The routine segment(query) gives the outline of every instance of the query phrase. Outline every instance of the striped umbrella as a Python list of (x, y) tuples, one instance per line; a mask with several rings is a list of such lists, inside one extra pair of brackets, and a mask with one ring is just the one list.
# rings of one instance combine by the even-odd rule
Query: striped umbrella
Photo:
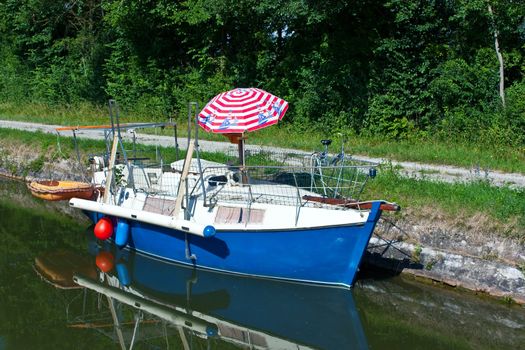
[(288, 108), (288, 103), (284, 100), (269, 93), (263, 90), (255, 88), (239, 88), (221, 93), (214, 97), (202, 110), (198, 116), (198, 124), (207, 131), (216, 133), (239, 134), (249, 131), (257, 130), (277, 123), (284, 115)]

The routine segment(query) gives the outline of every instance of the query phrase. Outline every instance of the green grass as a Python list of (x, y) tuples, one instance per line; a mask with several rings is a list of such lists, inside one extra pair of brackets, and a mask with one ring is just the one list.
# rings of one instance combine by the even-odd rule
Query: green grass
[(106, 106), (98, 106), (87, 103), (81, 103), (74, 106), (63, 106), (59, 107), (50, 105), (33, 103), (29, 104), (17, 104), (4, 102), (0, 104), (0, 115), (1, 119), (34, 122), (46, 124), (65, 125), (82, 125), (99, 124), (102, 120), (105, 124), (108, 119), (108, 110)]
[[(482, 145), (456, 141), (424, 140), (394, 140), (376, 137), (349, 136), (346, 145), (346, 152), (350, 154), (390, 159), (400, 161), (410, 161), (435, 164), (452, 165), (483, 170), (497, 170), (525, 174), (525, 148), (518, 148), (501, 145)], [(27, 104), (19, 105), (8, 103), (0, 103), (0, 118), (4, 119), (62, 125), (83, 125), (104, 124), (108, 123), (108, 112), (106, 106), (98, 106), (86, 103), (73, 106), (52, 106), (41, 104)], [(333, 135), (314, 130), (299, 130), (291, 124), (282, 123), (276, 126), (249, 133), (247, 143), (258, 145), (267, 145), (312, 151), (321, 149), (320, 139), (333, 137), (334, 142), (330, 148), (333, 153), (338, 152), (341, 142), (341, 136)], [(161, 121), (166, 119), (161, 116), (137, 116), (121, 107), (121, 122), (154, 121)], [(225, 136), (207, 133), (201, 130), (198, 135), (202, 139), (220, 141), (226, 141)], [(178, 135), (183, 138), (187, 133), (186, 119), (182, 117), (178, 122)], [(174, 131), (164, 130), (165, 134), (172, 135)]]
[[(383, 167), (376, 178), (368, 182), (365, 192), (361, 197), (374, 198), (380, 198), (396, 202), (404, 208), (410, 208), (414, 214), (427, 215), (436, 209), (445, 214), (449, 221), (459, 225), (474, 225), (474, 227), (464, 227), (468, 229), (476, 229), (480, 231), (493, 230), (500, 235), (525, 241), (525, 189), (514, 190), (509, 188), (500, 188), (492, 186), (487, 182), (453, 183), (438, 182), (402, 177), (395, 169)], [(486, 215), (492, 227), (486, 227), (487, 222), (478, 222), (479, 227), (475, 227), (476, 223), (464, 224), (479, 213)]]

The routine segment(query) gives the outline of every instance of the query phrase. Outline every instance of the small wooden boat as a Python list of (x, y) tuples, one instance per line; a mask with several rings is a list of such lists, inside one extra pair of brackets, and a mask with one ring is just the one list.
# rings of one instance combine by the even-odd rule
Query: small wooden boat
[(93, 184), (84, 182), (72, 181), (41, 180), (40, 180), (35, 180), (27, 185), (33, 196), (46, 200), (51, 201), (67, 200), (74, 198), (91, 199), (93, 195), (95, 188)]

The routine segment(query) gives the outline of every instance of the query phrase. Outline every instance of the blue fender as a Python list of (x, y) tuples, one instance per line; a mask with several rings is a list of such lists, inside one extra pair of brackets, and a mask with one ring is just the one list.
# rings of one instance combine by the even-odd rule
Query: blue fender
[(129, 238), (130, 230), (130, 226), (127, 220), (125, 220), (119, 219), (118, 222), (115, 234), (115, 244), (120, 248), (125, 246), (126, 245)]

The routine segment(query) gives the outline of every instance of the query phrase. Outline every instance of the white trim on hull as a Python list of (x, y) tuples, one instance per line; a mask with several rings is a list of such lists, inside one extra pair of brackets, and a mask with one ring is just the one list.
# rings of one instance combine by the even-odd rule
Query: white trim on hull
[(70, 206), (80, 209), (118, 217), (142, 222), (167, 228), (173, 229), (203, 237), (209, 237), (215, 235), (215, 228), (210, 225), (205, 225), (190, 221), (170, 216), (163, 215), (114, 205), (76, 198), (72, 198), (69, 202)]

